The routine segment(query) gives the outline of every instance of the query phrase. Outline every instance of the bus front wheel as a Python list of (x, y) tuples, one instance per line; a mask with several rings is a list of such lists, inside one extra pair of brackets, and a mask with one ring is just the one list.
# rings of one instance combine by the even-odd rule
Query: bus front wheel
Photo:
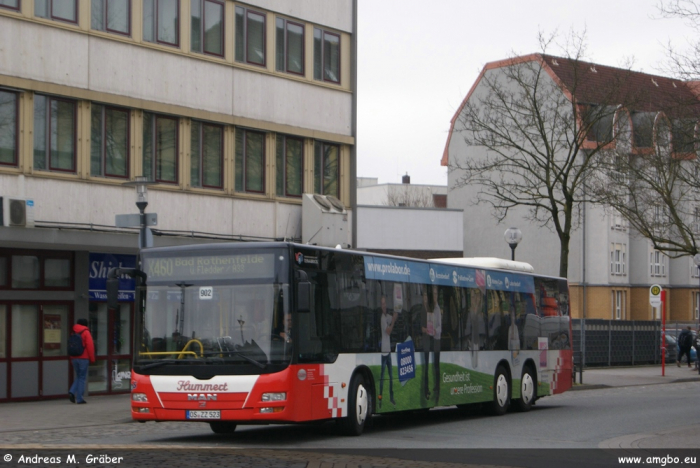
[(510, 382), (506, 370), (502, 365), (497, 367), (494, 379), (494, 395), (492, 405), (492, 412), (496, 415), (502, 415), (506, 413), (510, 404), (511, 395)]
[(217, 421), (213, 422), (210, 422), (210, 427), (213, 432), (217, 434), (230, 434), (234, 432), (237, 426), (235, 423), (223, 421)]
[(343, 433), (350, 436), (358, 436), (362, 434), (368, 418), (372, 415), (369, 407), (371, 400), (371, 396), (367, 390), (364, 378), (360, 373), (354, 375), (351, 381), (348, 396), (348, 415), (341, 421)]
[(522, 412), (526, 412), (531, 409), (537, 397), (537, 385), (533, 370), (529, 365), (523, 369), (521, 381), (521, 397), (517, 401), (517, 407)]

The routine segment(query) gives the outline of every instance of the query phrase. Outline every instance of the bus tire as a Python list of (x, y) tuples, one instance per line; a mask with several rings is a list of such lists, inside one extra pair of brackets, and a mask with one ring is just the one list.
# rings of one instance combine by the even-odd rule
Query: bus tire
[(364, 429), (367, 419), (371, 417), (370, 405), (371, 397), (365, 384), (365, 379), (360, 373), (356, 373), (351, 380), (348, 396), (348, 415), (340, 421), (343, 434), (350, 436), (357, 436), (361, 435)]
[(517, 409), (522, 412), (530, 411), (537, 397), (537, 381), (532, 367), (528, 365), (523, 370), (520, 387), (520, 397), (516, 402)]
[(506, 413), (509, 407), (511, 398), (511, 385), (505, 368), (502, 365), (498, 365), (494, 378), (494, 392), (491, 410), (494, 415), (502, 415)]
[(220, 421), (215, 421), (209, 423), (212, 431), (217, 434), (229, 434), (234, 433), (237, 426), (234, 422)]

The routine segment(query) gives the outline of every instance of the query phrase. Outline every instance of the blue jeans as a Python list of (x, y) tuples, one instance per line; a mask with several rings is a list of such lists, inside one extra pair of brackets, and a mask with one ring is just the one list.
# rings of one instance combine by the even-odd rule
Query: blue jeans
[(72, 359), (72, 364), (75, 371), (76, 377), (69, 390), (75, 397), (77, 403), (84, 401), (83, 395), (85, 390), (89, 360), (87, 359)]

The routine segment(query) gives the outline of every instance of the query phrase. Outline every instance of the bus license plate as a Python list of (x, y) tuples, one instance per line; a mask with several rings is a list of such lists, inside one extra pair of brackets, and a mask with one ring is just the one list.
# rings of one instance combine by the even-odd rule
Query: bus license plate
[(187, 410), (186, 413), (186, 419), (220, 419), (220, 410)]

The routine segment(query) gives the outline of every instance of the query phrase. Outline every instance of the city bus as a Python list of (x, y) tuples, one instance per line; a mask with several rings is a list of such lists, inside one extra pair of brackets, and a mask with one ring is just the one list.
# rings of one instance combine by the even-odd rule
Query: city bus
[(347, 435), (360, 435), (374, 415), (452, 406), (484, 405), (499, 416), (510, 408), (527, 412), (540, 397), (564, 392), (572, 386), (572, 339), (567, 280), (506, 269), (471, 265), (459, 259), (425, 260), (283, 242), (266, 243), (229, 243), (143, 249), (140, 270), (112, 269), (107, 291), (111, 304), (116, 300), (118, 275), (138, 276), (131, 389), (131, 416), (138, 421), (206, 421), (215, 433), (232, 433), (238, 425), (336, 420)]

